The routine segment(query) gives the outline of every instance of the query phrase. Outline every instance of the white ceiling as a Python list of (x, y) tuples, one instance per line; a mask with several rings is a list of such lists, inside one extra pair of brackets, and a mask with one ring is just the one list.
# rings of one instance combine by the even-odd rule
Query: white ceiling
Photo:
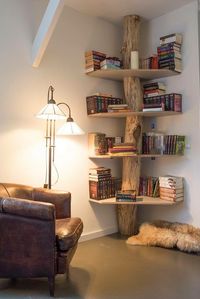
[(195, 0), (65, 0), (65, 4), (70, 7), (80, 12), (88, 14), (94, 16), (103, 18), (114, 23), (121, 24), (123, 16), (133, 14), (139, 15), (144, 19), (149, 20), (167, 13), (187, 4)]

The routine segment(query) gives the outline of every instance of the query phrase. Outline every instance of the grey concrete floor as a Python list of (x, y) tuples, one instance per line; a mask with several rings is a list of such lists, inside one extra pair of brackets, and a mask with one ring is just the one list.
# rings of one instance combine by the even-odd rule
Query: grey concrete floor
[[(67, 282), (64, 275), (58, 275), (56, 278), (56, 285), (55, 298), (61, 298), (112, 299), (200, 299), (200, 256), (183, 253), (179, 251), (152, 247), (131, 246), (126, 244), (124, 239), (117, 235), (108, 236), (85, 242), (80, 244), (72, 262), (70, 272), (70, 278)], [(47, 279), (23, 279), (17, 280), (16, 284), (12, 284), (9, 280), (4, 280), (0, 279), (0, 298), (6, 299), (11, 298), (29, 299), (34, 298), (49, 298)]]

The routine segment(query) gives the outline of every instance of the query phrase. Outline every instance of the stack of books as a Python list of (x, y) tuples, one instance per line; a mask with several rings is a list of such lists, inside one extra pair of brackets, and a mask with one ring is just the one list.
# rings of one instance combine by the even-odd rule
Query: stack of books
[(146, 98), (156, 96), (163, 94), (167, 93), (166, 92), (166, 87), (164, 83), (160, 82), (149, 82), (151, 83), (147, 83), (143, 85), (143, 97)]
[(110, 104), (112, 105), (108, 105), (108, 107), (107, 112), (130, 112), (131, 110), (128, 105), (129, 104)]
[(182, 58), (181, 51), (182, 39), (182, 35), (178, 33), (174, 33), (174, 34), (167, 35), (162, 37), (160, 37), (160, 45), (157, 49), (158, 57), (158, 64), (159, 68), (165, 68), (176, 71), (177, 72), (181, 72), (182, 70)]
[(146, 132), (148, 133), (143, 133), (142, 140), (142, 153), (145, 154), (156, 154), (163, 155), (161, 154), (168, 155), (184, 155), (185, 145), (185, 136), (181, 135), (165, 135), (164, 133), (154, 132)]
[(106, 137), (106, 142), (107, 150), (107, 154), (112, 147), (113, 149), (114, 144), (121, 144), (123, 141), (123, 137), (119, 136), (115, 137)]
[(117, 57), (106, 57), (106, 59), (102, 61), (101, 61), (100, 65), (101, 69), (120, 69), (121, 67), (121, 60)]
[(106, 56), (106, 54), (96, 51), (93, 50), (85, 52), (85, 73), (87, 73), (100, 69), (100, 65), (101, 61), (105, 60)]
[(120, 155), (120, 156), (122, 155), (127, 156), (125, 155), (136, 154), (137, 152), (137, 150), (134, 144), (132, 143), (123, 143), (117, 144), (115, 143), (112, 148), (109, 149), (109, 153), (113, 155)]
[(136, 202), (136, 191), (134, 190), (119, 190), (121, 191), (117, 191), (116, 194), (116, 201), (119, 202)]
[(111, 95), (98, 93), (87, 97), (86, 96), (87, 113), (88, 115), (97, 113), (101, 113), (108, 112), (108, 109), (109, 105), (119, 105), (123, 104), (123, 100), (120, 98), (114, 97)]
[(160, 198), (164, 200), (168, 200), (173, 202), (182, 201), (184, 198), (184, 192), (183, 179), (182, 177), (170, 176), (165, 176), (163, 177), (159, 177), (160, 194)]
[(182, 112), (182, 95), (177, 93), (171, 93), (169, 94), (159, 94), (161, 95), (152, 96), (148, 95), (143, 98), (143, 112), (169, 111)]
[(139, 188), (139, 195), (142, 196), (159, 197), (159, 178), (157, 177), (150, 177), (152, 176), (146, 177), (146, 176), (144, 177), (140, 177)]
[(99, 167), (97, 168), (91, 168), (89, 171), (89, 190), (90, 198), (93, 199), (100, 200), (108, 198), (114, 197), (116, 192), (121, 189), (121, 179), (115, 178), (111, 176), (111, 171), (109, 168)]

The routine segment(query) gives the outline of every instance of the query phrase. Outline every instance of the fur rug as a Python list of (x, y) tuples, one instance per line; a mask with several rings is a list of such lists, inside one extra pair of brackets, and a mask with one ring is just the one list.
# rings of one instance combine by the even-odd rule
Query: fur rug
[(140, 227), (139, 234), (131, 237), (127, 239), (126, 243), (132, 245), (136, 245), (157, 246), (167, 248), (177, 248), (182, 251), (189, 252), (200, 252), (200, 229), (188, 224), (181, 223), (175, 222), (175, 223), (159, 220), (149, 223), (143, 223)]

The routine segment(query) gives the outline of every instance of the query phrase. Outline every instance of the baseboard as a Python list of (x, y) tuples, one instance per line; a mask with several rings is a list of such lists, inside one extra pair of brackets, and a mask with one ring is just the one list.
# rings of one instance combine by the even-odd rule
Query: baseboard
[(116, 233), (118, 231), (117, 227), (110, 227), (108, 228), (107, 228), (103, 230), (94, 231), (89, 233), (83, 234), (82, 235), (80, 239), (79, 238), (79, 242), (82, 242), (90, 240), (104, 236), (114, 233)]

